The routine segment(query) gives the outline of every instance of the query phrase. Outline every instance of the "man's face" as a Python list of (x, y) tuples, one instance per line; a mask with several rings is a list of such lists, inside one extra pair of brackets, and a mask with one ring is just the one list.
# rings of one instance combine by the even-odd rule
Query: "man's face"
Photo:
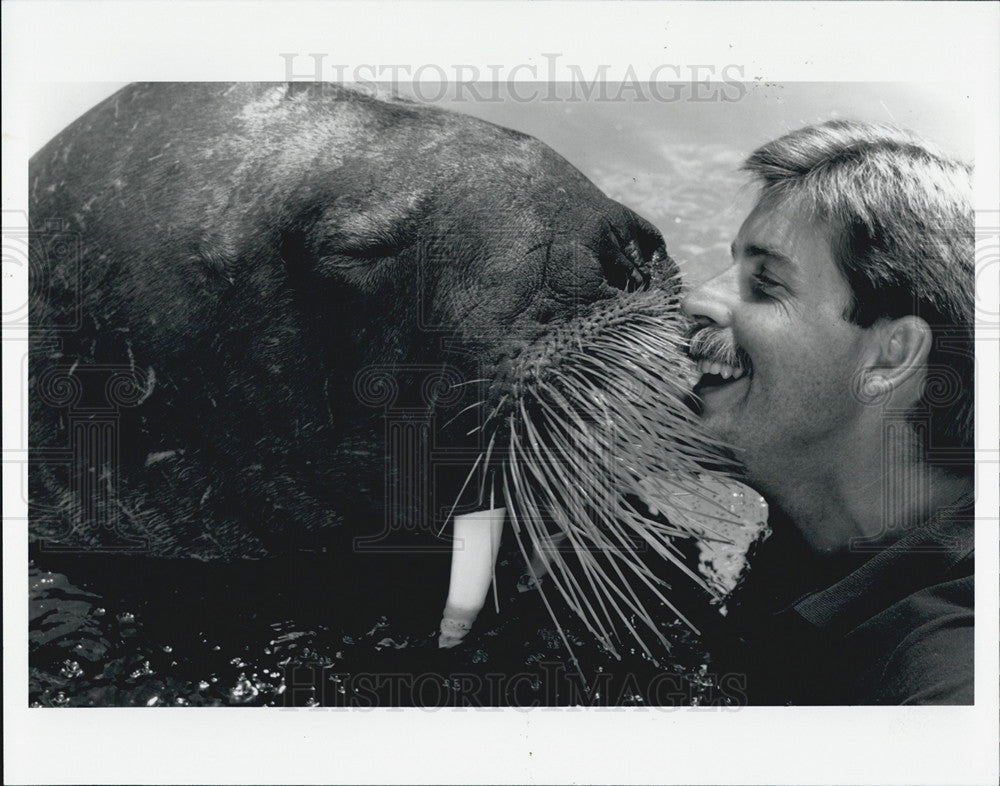
[[(751, 480), (764, 494), (790, 478), (788, 468), (815, 475), (818, 481), (838, 461), (850, 461), (850, 453), (857, 443), (863, 406), (851, 389), (870, 333), (843, 318), (850, 301), (850, 288), (836, 265), (825, 228), (813, 222), (788, 201), (759, 203), (742, 225), (732, 246), (733, 266), (691, 293), (683, 308), (699, 327), (715, 329), (692, 337), (692, 356), (705, 358), (698, 367), (703, 372), (696, 390), (703, 401), (703, 421), (721, 438), (739, 450)], [(712, 333), (735, 350), (727, 364), (711, 363), (726, 356), (702, 340)]]

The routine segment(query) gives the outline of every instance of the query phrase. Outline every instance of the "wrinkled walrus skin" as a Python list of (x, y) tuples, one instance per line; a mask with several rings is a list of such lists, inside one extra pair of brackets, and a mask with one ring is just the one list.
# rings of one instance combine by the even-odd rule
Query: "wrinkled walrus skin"
[[(30, 407), (32, 535), (50, 548), (134, 550), (153, 555), (237, 558), (326, 545), (335, 531), (376, 539), (387, 530), (438, 531), (460, 484), (468, 470), (482, 410), (470, 405), (501, 394), (509, 361), (552, 326), (574, 320), (581, 308), (628, 290), (673, 285), (673, 266), (654, 227), (603, 194), (572, 166), (536, 139), (468, 117), (400, 101), (382, 101), (329, 85), (162, 83), (126, 87), (75, 122), (32, 158), (29, 175), (32, 252)], [(402, 446), (386, 443), (396, 417)], [(432, 453), (449, 461), (406, 463)]]

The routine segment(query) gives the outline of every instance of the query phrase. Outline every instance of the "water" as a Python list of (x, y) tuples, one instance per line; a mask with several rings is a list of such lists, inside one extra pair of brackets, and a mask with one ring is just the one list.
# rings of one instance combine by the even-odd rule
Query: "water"
[[(668, 250), (691, 285), (712, 277), (729, 263), (729, 246), (754, 196), (737, 168), (757, 146), (804, 125), (839, 118), (891, 123), (909, 128), (969, 161), (974, 159), (975, 139), (971, 97), (946, 85), (922, 83), (783, 83), (750, 81), (737, 93), (731, 85), (718, 95), (734, 100), (699, 100), (690, 84), (661, 89), (660, 95), (678, 100), (584, 101), (565, 84), (558, 86), (559, 101), (444, 101), (439, 104), (531, 134), (553, 147), (612, 197), (634, 209), (663, 232)], [(536, 87), (537, 95), (548, 96), (545, 86)]]
[(661, 609), (662, 629), (673, 648), (657, 662), (627, 646), (621, 664), (602, 651), (556, 599), (552, 599), (579, 662), (574, 664), (536, 592), (517, 592), (520, 559), (506, 548), (498, 566), (501, 614), (488, 606), (463, 644), (454, 650), (437, 649), (437, 627), (446, 590), (447, 556), (420, 554), (378, 555), (375, 566), (358, 557), (345, 560), (317, 554), (227, 565), (130, 557), (56, 556), (35, 551), (29, 572), (29, 703), (37, 707), (116, 706), (295, 706), (299, 707), (444, 706), (497, 706), (729, 704), (740, 699), (720, 692), (710, 671), (711, 658), (691, 632)]

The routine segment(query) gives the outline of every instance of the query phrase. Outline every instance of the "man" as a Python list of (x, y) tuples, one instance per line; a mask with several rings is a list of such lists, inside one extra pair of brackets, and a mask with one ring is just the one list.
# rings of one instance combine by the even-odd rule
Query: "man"
[(973, 699), (973, 435), (974, 235), (970, 169), (904, 132), (886, 126), (834, 121), (793, 132), (756, 150), (743, 166), (761, 185), (760, 197), (732, 243), (733, 266), (689, 295), (684, 308), (693, 322), (690, 350), (702, 373), (697, 389), (706, 425), (735, 448), (745, 465), (747, 479), (771, 504), (773, 535), (761, 548), (731, 619), (742, 650), (728, 649), (732, 669), (745, 671), (752, 703), (971, 703)]

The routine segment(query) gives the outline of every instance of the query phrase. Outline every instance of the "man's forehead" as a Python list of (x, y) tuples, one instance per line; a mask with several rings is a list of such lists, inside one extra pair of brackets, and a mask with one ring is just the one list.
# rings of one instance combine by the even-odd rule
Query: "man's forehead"
[(801, 267), (810, 261), (819, 262), (821, 257), (832, 262), (828, 228), (816, 219), (809, 210), (787, 199), (780, 201), (760, 201), (752, 210), (741, 226), (731, 246), (732, 256), (768, 256), (773, 262), (793, 267)]
[(730, 244), (731, 255), (734, 259), (738, 256), (753, 257), (766, 257), (772, 262), (790, 268), (796, 268), (795, 260), (781, 251), (774, 245), (764, 245), (760, 243), (738, 238)]

